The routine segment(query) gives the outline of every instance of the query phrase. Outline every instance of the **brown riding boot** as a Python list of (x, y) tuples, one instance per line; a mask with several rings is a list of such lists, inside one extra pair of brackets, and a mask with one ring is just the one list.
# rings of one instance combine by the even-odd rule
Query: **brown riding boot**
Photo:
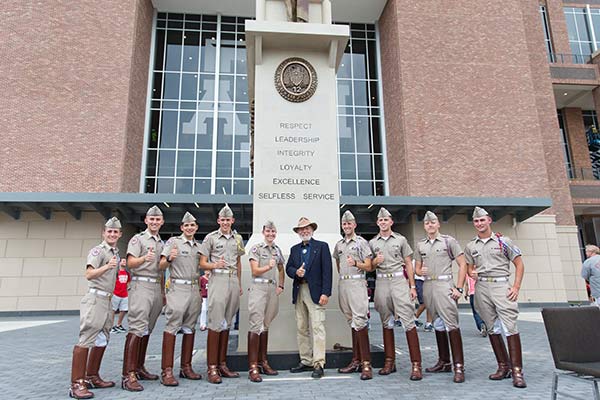
[(419, 341), (416, 327), (406, 332), (406, 336), (412, 368), (411, 369), (410, 380), (416, 381), (422, 379), (421, 354)]
[(526, 382), (525, 382), (522, 370), (522, 351), (521, 347), (520, 334), (517, 333), (513, 335), (507, 336), (508, 347), (512, 368), (512, 376), (513, 386), (519, 388), (526, 388), (527, 386)]
[(361, 361), (361, 371), (360, 380), (368, 380), (372, 379), (371, 355), (370, 350), (369, 338), (368, 334), (368, 330), (366, 327), (356, 332), (357, 339), (358, 355)]
[(260, 342), (259, 335), (252, 332), (248, 332), (248, 358), (249, 366), (248, 379), (252, 382), (262, 382), (262, 378), (258, 367), (258, 354)]
[(181, 363), (181, 367), (179, 377), (192, 380), (199, 380), (202, 378), (201, 374), (196, 373), (192, 368), (192, 360), (194, 343), (195, 337), (195, 332), (190, 334), (184, 334), (182, 340)]
[(384, 362), (384, 367), (378, 371), (379, 375), (388, 375), (396, 371), (395, 358), (395, 342), (394, 333), (393, 329), (388, 329), (384, 328), (383, 331), (384, 353), (385, 357)]
[(240, 373), (230, 371), (226, 364), (227, 352), (228, 348), (229, 330), (225, 330), (220, 332), (219, 345), (219, 362), (218, 366), (221, 376), (225, 378), (238, 378)]
[(489, 380), (500, 380), (511, 377), (511, 368), (508, 353), (504, 344), (501, 334), (489, 334), (489, 339), (493, 350), (498, 364), (498, 368), (496, 372), (489, 375)]
[(267, 359), (268, 339), (268, 331), (263, 331), (259, 336), (259, 357), (258, 366), (261, 370), (263, 374), (267, 375), (272, 376), (278, 375), (278, 371), (274, 370), (269, 364)]
[(218, 361), (219, 347), (220, 333), (212, 330), (208, 328), (207, 341), (207, 382), (215, 384), (219, 384), (222, 382), (218, 368)]
[(89, 399), (94, 397), (93, 393), (89, 391), (84, 378), (86, 374), (85, 372), (89, 349), (84, 347), (74, 346), (72, 360), (71, 383), (69, 391), (69, 396), (76, 399)]
[(451, 345), (454, 368), (454, 374), (453, 381), (456, 383), (461, 383), (465, 381), (464, 368), (464, 364), (463, 347), (461, 333), (459, 328), (449, 331), (450, 347)]
[(361, 365), (358, 345), (357, 336), (357, 331), (351, 328), (352, 338), (352, 350), (353, 354), (350, 363), (345, 367), (338, 368), (338, 373), (352, 373), (360, 371)]
[(104, 381), (99, 375), (99, 371), (102, 360), (106, 347), (93, 347), (90, 352), (89, 355), (86, 372), (86, 382), (90, 388), (109, 388), (115, 386), (115, 382), (111, 381)]
[(139, 380), (157, 380), (159, 379), (158, 375), (150, 373), (145, 367), (145, 361), (147, 349), (150, 335), (146, 335), (141, 337), (138, 356), (136, 372)]
[(450, 350), (448, 340), (448, 334), (445, 330), (441, 331), (435, 330), (437, 346), (438, 350), (438, 360), (436, 364), (432, 367), (426, 368), (426, 372), (432, 373), (441, 372), (450, 372), (452, 368), (450, 360)]
[(176, 379), (173, 374), (174, 354), (174, 350), (176, 339), (176, 335), (171, 334), (167, 332), (163, 332), (162, 352), (161, 363), (161, 377), (160, 381), (162, 385), (167, 386), (177, 386), (180, 384)]
[(128, 333), (125, 344), (123, 360), (123, 368), (121, 385), (122, 389), (130, 391), (141, 391), (145, 389), (143, 387), (139, 382), (136, 374), (137, 360), (141, 338), (132, 333)]

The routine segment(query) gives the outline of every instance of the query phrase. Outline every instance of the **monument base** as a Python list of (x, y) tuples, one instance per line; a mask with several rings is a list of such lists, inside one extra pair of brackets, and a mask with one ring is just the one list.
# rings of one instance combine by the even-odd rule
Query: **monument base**
[[(297, 352), (276, 351), (268, 353), (268, 361), (272, 368), (282, 371), (289, 371), (290, 368), (297, 365), (300, 361), (299, 356)], [(352, 351), (340, 351), (328, 350), (326, 353), (326, 369), (335, 369), (347, 366), (350, 362), (352, 358)], [(230, 351), (227, 357), (227, 365), (231, 370), (240, 371), (248, 371), (248, 362), (247, 353), (235, 352)], [(383, 367), (384, 361), (384, 351), (379, 347), (371, 346), (371, 363), (373, 368), (379, 368)]]

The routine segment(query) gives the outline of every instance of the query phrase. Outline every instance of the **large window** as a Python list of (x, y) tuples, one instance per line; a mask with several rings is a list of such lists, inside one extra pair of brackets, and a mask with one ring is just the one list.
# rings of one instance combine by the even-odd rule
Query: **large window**
[[(206, 15), (158, 13), (156, 22), (151, 109), (147, 143), (145, 191), (149, 193), (252, 194), (252, 180), (249, 166), (250, 154), (248, 91), (244, 26), (246, 18)], [(346, 50), (338, 75), (338, 108), (340, 151), (340, 185), (342, 195), (384, 195), (383, 163), (380, 139), (381, 130), (377, 67), (376, 37), (374, 25), (350, 24), (352, 39)]]
[[(589, 23), (590, 17), (585, 8), (581, 8), (565, 7), (564, 10), (568, 31), (569, 41), (572, 53), (573, 53), (572, 60), (575, 63), (586, 63), (594, 50), (596, 43), (593, 43), (592, 38), (592, 34)], [(599, 10), (590, 10), (595, 17), (600, 17)], [(600, 23), (600, 21), (593, 19), (594, 24)]]
[(549, 26), (546, 8), (544, 5), (540, 5), (539, 10), (542, 21), (542, 26), (544, 31), (545, 43), (549, 62), (554, 62), (553, 55), (552, 45)]
[(339, 145), (341, 194), (346, 195), (384, 195), (382, 148), (380, 138), (380, 108), (378, 90), (377, 57), (376, 37), (375, 26), (371, 24), (351, 24), (351, 39), (345, 51), (337, 76), (338, 128)]
[(573, 167), (571, 159), (570, 149), (569, 146), (565, 129), (564, 119), (563, 115), (562, 110), (557, 110), (558, 121), (561, 134), (561, 145), (563, 152), (563, 157), (565, 162), (565, 166), (569, 180), (574, 178)]
[(600, 179), (600, 133), (596, 110), (583, 110), (582, 112), (584, 127), (586, 134), (590, 159), (592, 167), (591, 174), (584, 171), (582, 176), (585, 178), (589, 178)]

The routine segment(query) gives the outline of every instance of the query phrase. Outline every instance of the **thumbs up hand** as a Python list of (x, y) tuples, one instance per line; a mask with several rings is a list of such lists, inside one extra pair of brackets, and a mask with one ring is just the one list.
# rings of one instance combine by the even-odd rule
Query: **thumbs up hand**
[(382, 263), (383, 263), (384, 259), (383, 253), (382, 252), (378, 252), (377, 257), (376, 255), (375, 261), (378, 265)]
[(269, 269), (271, 269), (275, 267), (276, 265), (276, 261), (274, 257), (272, 257), (269, 262), (268, 267), (269, 265)]
[(215, 268), (220, 268), (218, 269), (224, 268), (226, 264), (225, 263), (224, 256), (221, 256), (219, 260), (215, 263)]
[(148, 250), (148, 252), (145, 256), (145, 260), (148, 262), (152, 262), (155, 260), (156, 256), (154, 252), (154, 248), (152, 247), (151, 246)]
[(110, 260), (107, 265), (108, 267), (108, 269), (112, 269), (116, 268), (117, 264), (117, 257), (115, 256), (113, 256)]
[(301, 278), (303, 278), (305, 274), (304, 264), (304, 262), (296, 272), (296, 275)]
[(174, 244), (170, 251), (169, 258), (169, 260), (172, 262), (176, 257), (177, 259), (178, 253), (178, 249), (176, 244)]
[(356, 263), (352, 256), (348, 255), (347, 258), (347, 264), (350, 266), (355, 266), (356, 264)]

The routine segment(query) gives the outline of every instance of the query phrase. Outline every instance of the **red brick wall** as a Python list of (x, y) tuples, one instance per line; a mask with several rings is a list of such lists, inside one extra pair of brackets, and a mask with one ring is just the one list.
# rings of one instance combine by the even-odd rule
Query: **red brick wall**
[(541, 132), (541, 143), (543, 148), (547, 172), (548, 183), (554, 207), (544, 212), (556, 215), (557, 225), (575, 225), (572, 202), (561, 141), (561, 135), (557, 115), (546, 49), (544, 45), (544, 34), (539, 12), (539, 5), (534, 2), (523, 2), (522, 14), (525, 31), (533, 85), (539, 125)]
[[(393, 195), (442, 196), (550, 197), (550, 193), (540, 121), (536, 99), (536, 70), (532, 70), (529, 57), (527, 30), (524, 24), (524, 6), (522, 1), (478, 2), (463, 0), (450, 3), (431, 0), (417, 2), (406, 0), (389, 0), (381, 19), (383, 77), (389, 164), (391, 173), (390, 186)], [(393, 169), (405, 165), (407, 170)], [(542, 40), (538, 45), (544, 49)]]
[(64, 0), (5, 2), (0, 5), (0, 53), (2, 57), (0, 64), (0, 130), (3, 141), (0, 151), (0, 191), (37, 191), (100, 192), (137, 191), (140, 171), (141, 143), (143, 132), (152, 9), (150, 0), (111, 0), (78, 4)]

